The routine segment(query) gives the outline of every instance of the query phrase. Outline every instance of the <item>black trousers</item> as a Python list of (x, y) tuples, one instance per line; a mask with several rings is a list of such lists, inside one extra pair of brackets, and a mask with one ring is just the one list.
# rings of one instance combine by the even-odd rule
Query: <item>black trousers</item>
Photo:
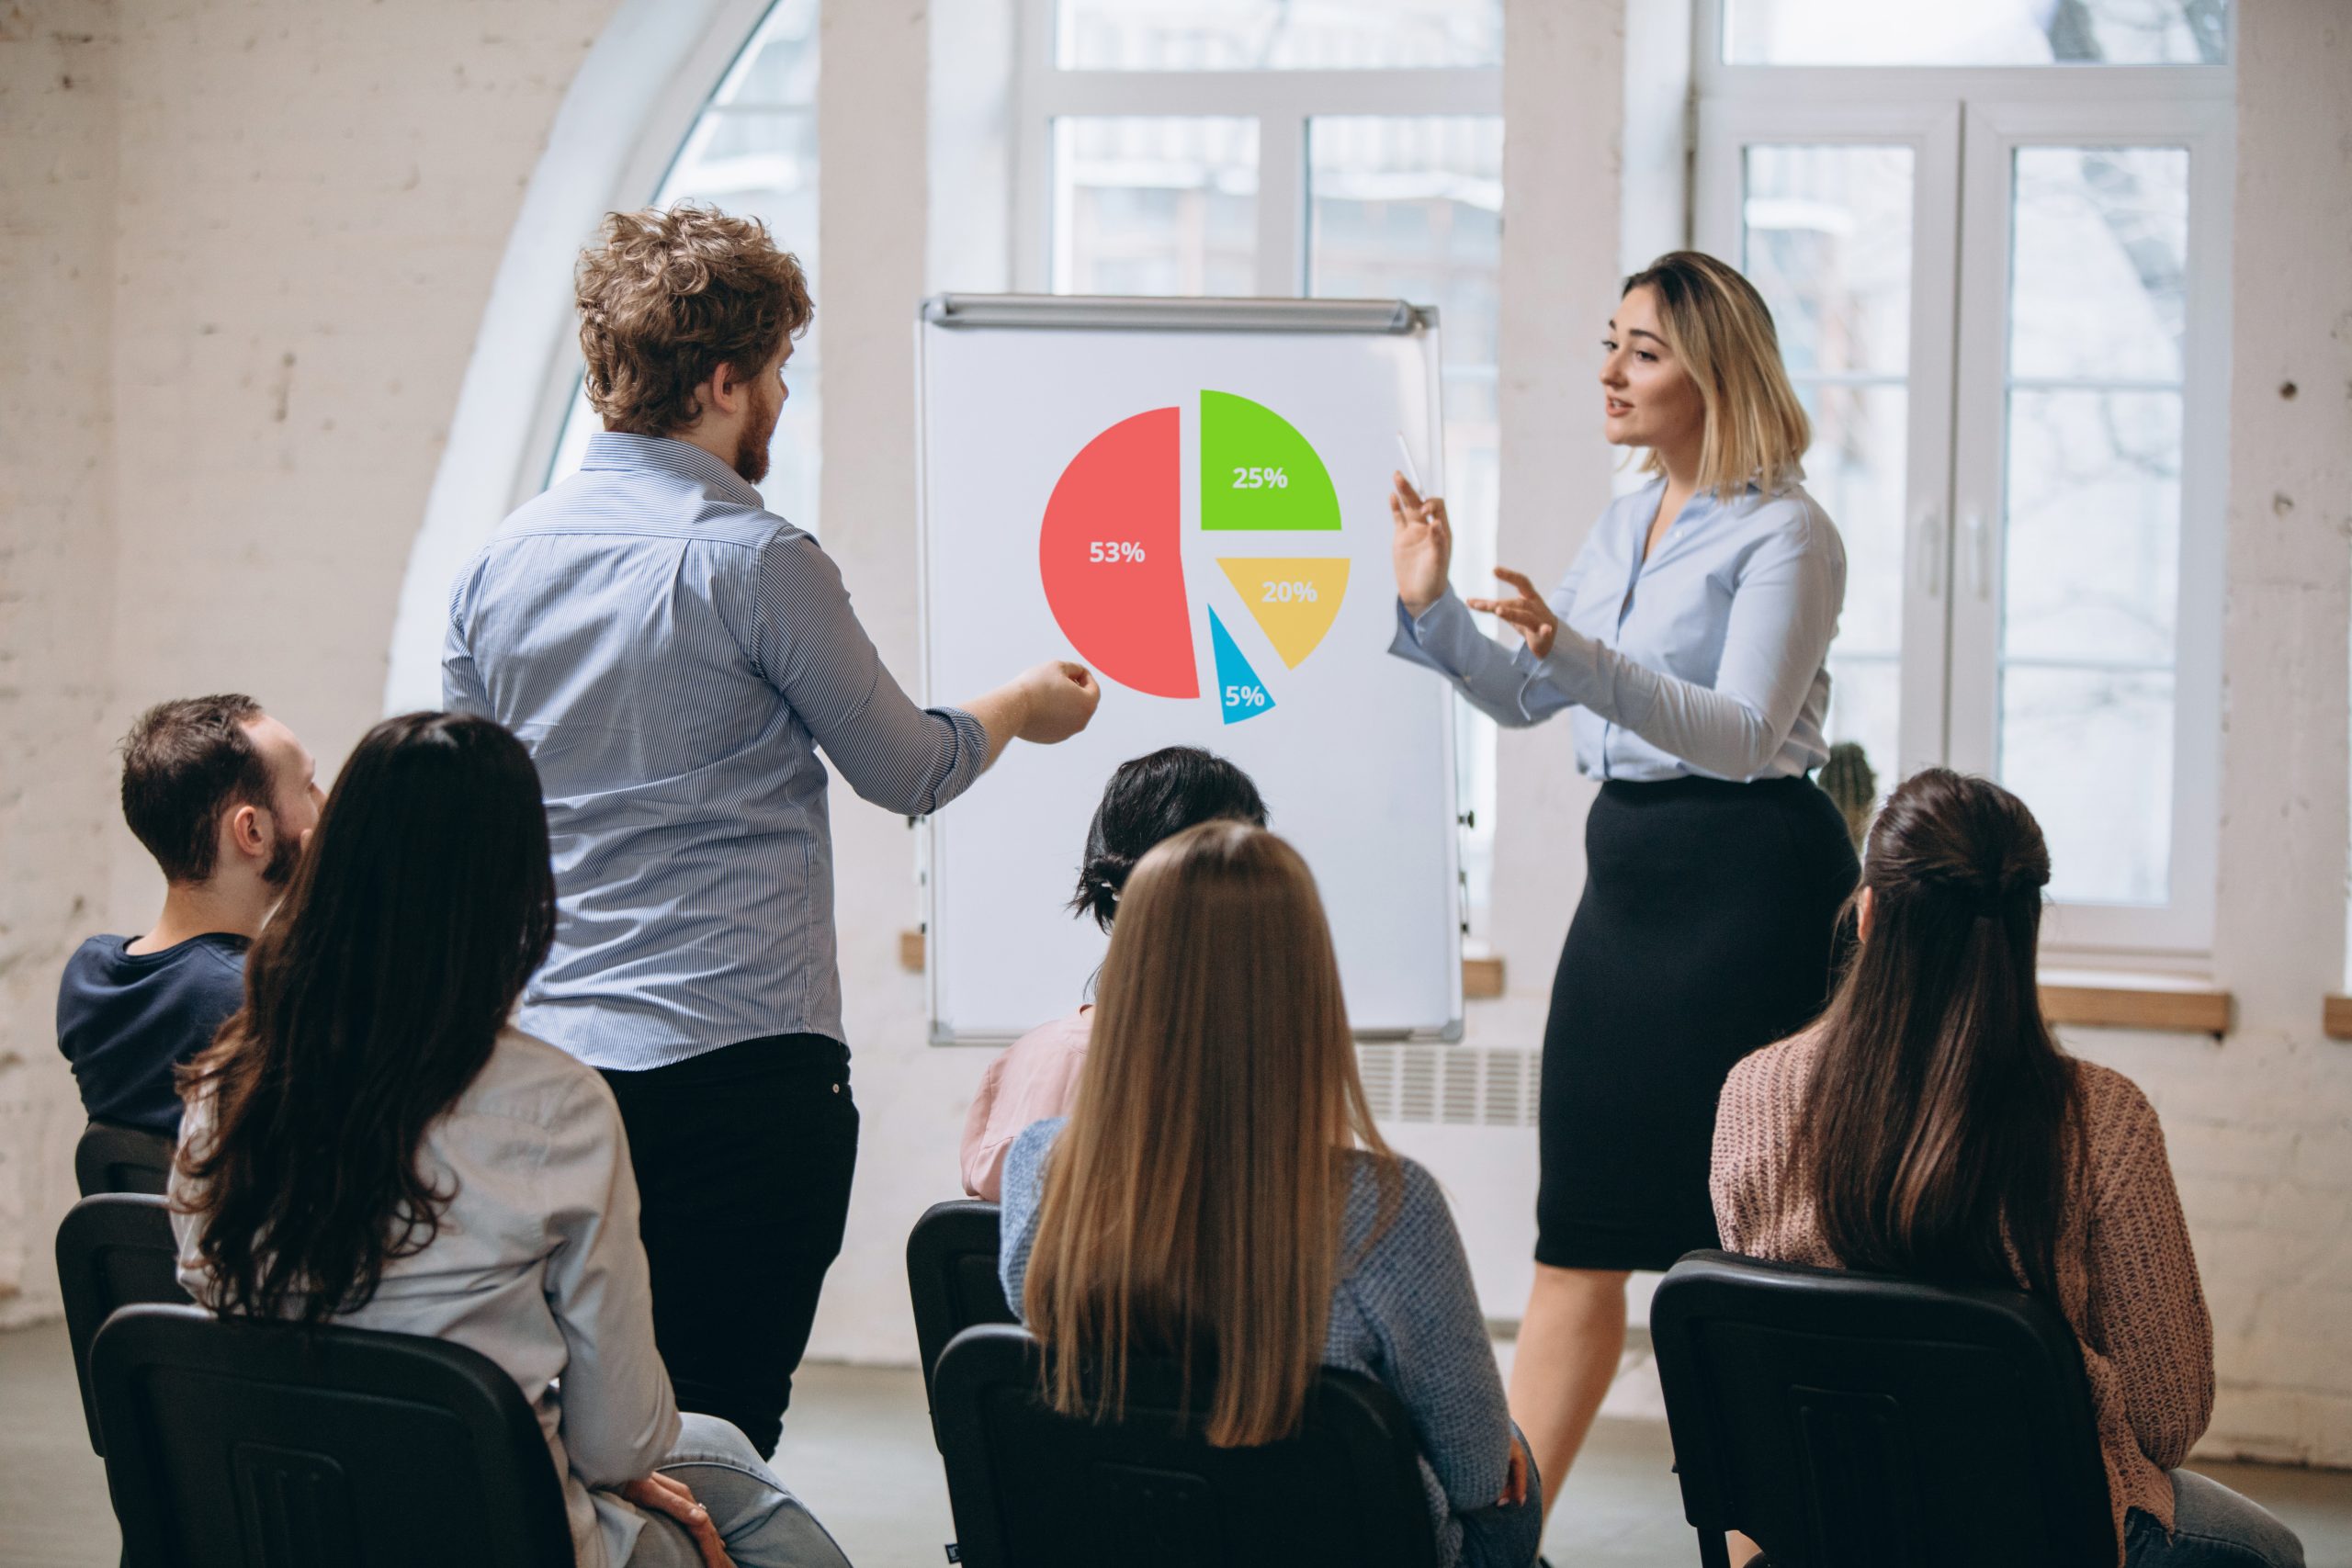
[(773, 1455), (827, 1270), (842, 1247), (860, 1122), (851, 1093), (847, 1047), (820, 1034), (790, 1034), (748, 1040), (665, 1067), (604, 1073), (619, 1103), (642, 1203), (640, 1226), (650, 1267), (657, 1342), (682, 1409), (723, 1416), (742, 1430), (763, 1457)]

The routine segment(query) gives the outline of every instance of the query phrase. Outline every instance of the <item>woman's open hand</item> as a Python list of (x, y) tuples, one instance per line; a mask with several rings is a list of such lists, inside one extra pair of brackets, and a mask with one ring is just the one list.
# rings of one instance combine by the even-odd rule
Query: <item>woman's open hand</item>
[(1408, 614), (1419, 617), (1447, 592), (1452, 539), (1443, 500), (1433, 496), (1425, 500), (1402, 474), (1395, 474), (1390, 503), (1395, 525), (1392, 555), (1399, 597)]
[(1539, 660), (1549, 655), (1559, 626), (1559, 621), (1528, 576), (1512, 570), (1498, 567), (1494, 574), (1516, 592), (1510, 599), (1473, 598), (1465, 602), (1470, 609), (1494, 615), (1519, 629), (1531, 653)]
[(696, 1501), (687, 1484), (658, 1470), (648, 1476), (619, 1487), (620, 1495), (642, 1508), (663, 1514), (677, 1522), (690, 1536), (707, 1568), (734, 1568), (716, 1526), (706, 1508)]

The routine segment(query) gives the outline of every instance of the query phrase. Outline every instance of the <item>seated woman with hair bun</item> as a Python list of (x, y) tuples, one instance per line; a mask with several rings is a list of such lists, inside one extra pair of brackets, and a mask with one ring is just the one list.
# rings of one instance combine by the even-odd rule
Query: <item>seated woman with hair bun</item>
[(2020, 1287), (2055, 1307), (2078, 1338), (2099, 1438), (2120, 1568), (2301, 1568), (2304, 1554), (2295, 1534), (2256, 1504), (2182, 1466), (2210, 1421), (2215, 1391), (2211, 1324), (2156, 1111), (2132, 1079), (2062, 1050), (2039, 1008), (2036, 965), (2043, 889), (2052, 874), (2044, 835), (2021, 800), (1994, 783), (1938, 768), (1916, 773), (1893, 793), (1871, 829), (1854, 909), (1860, 942), (1828, 1011), (1813, 1029), (1747, 1056), (1731, 1073), (1721, 1096), (1713, 1145), (1712, 1198), (1724, 1247), (1751, 1256), (1946, 1282)]
[[(1136, 863), (1160, 841), (1200, 823), (1227, 818), (1265, 827), (1267, 811), (1253, 781), (1233, 763), (1196, 747), (1172, 746), (1125, 762), (1114, 772), (1091, 821), (1072, 908), (1110, 931), (1122, 889)], [(1006, 1154), (1017, 1135), (1034, 1122), (1066, 1114), (1071, 1107), (1091, 1031), (1092, 1006), (1088, 1005), (1030, 1032), (988, 1067), (968, 1114), (959, 1150), (964, 1187), (971, 1196), (998, 1201)]]

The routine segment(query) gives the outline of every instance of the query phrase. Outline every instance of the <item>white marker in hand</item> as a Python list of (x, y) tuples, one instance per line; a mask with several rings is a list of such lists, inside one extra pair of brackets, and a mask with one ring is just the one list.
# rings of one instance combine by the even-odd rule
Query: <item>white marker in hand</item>
[(1422, 482), (1403, 434), (1400, 429), (1394, 434), (1403, 462), (1404, 473), (1417, 493), (1422, 490)]

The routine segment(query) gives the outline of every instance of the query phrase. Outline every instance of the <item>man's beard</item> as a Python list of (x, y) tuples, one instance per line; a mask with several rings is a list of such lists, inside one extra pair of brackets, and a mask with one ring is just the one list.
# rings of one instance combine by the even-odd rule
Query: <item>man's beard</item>
[(763, 479), (770, 468), (769, 446), (783, 406), (780, 388), (772, 380), (766, 382), (771, 390), (763, 397), (755, 389), (752, 405), (732, 466), (744, 481), (756, 485)]
[(300, 860), (301, 845), (300, 835), (274, 835), (270, 856), (261, 872), (265, 884), (271, 888), (282, 891), (289, 882)]

